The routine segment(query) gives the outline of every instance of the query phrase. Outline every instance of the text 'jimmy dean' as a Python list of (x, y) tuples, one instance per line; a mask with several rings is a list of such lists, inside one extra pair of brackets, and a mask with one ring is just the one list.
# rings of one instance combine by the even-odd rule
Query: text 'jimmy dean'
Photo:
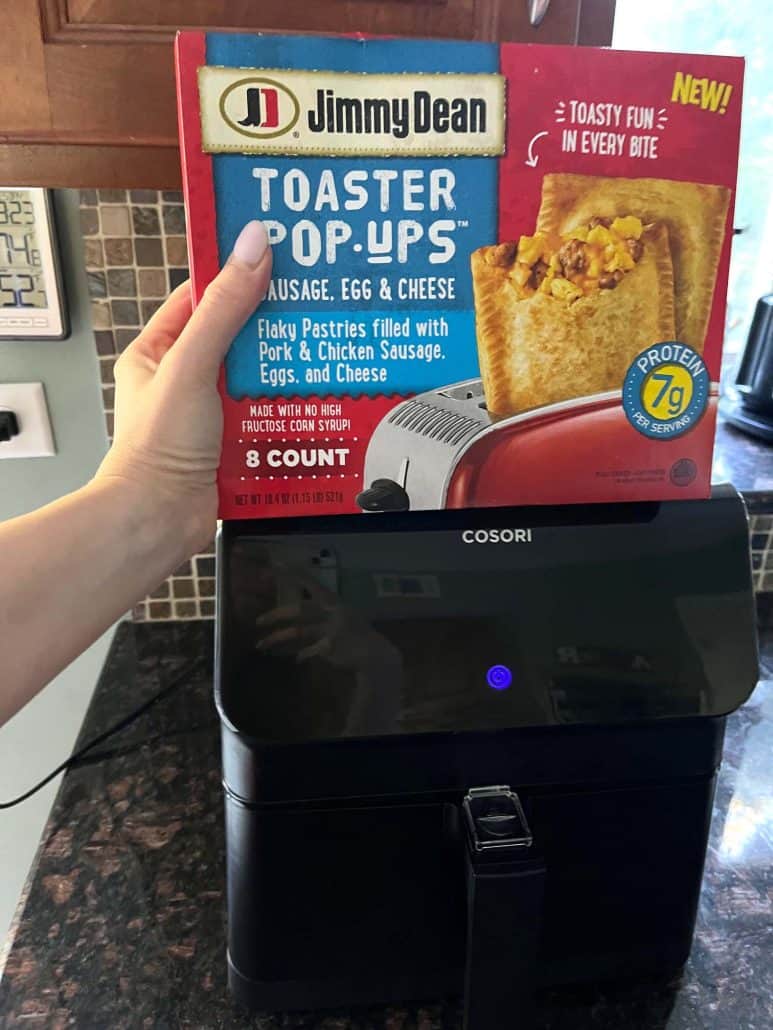
[(487, 106), (484, 98), (435, 97), (426, 89), (414, 91), (411, 98), (365, 98), (340, 96), (332, 89), (318, 89), (316, 95), (316, 107), (307, 112), (306, 120), (310, 131), (317, 133), (331, 133), (379, 135), (390, 134), (399, 139), (405, 139), (412, 134), (442, 133), (452, 132), (458, 134), (486, 134)]
[(391, 154), (429, 156), (500, 155), (504, 150), (504, 79), (499, 74), (364, 74), (212, 67), (199, 68), (203, 151), (208, 152), (230, 152), (291, 155), (310, 154), (337, 156), (387, 156)]

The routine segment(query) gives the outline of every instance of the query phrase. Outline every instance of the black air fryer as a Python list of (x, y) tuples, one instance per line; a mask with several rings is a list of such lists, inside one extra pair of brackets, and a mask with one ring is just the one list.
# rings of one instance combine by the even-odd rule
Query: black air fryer
[(737, 493), (725, 486), (704, 502), (425, 513), (225, 523), (220, 534), (216, 693), (222, 729), (227, 841), (230, 984), (237, 1000), (262, 1009), (300, 1009), (464, 995), (467, 1030), (522, 1027), (537, 986), (677, 973), (690, 950), (726, 716), (746, 699), (758, 678), (746, 511)]
[(740, 360), (734, 386), (738, 398), (724, 397), (720, 403), (720, 409), (728, 422), (747, 433), (773, 443), (773, 293), (759, 298), (745, 347)]

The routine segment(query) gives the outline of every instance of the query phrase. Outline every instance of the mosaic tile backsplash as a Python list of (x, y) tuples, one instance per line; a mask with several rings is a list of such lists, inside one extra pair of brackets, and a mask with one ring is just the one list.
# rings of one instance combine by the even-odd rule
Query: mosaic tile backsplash
[[(114, 391), (113, 369), (117, 357), (135, 337), (171, 290), (189, 276), (182, 196), (180, 192), (105, 189), (80, 192), (80, 213), (94, 332), (101, 373), (103, 404), (109, 438), (113, 433)], [(133, 617), (135, 621), (214, 618), (215, 558), (211, 547), (184, 564), (150, 596), (134, 608)]]
[[(113, 369), (117, 356), (134, 338), (171, 290), (189, 276), (182, 194), (175, 191), (105, 189), (80, 191), (80, 212), (95, 339), (100, 363), (103, 403), (109, 437), (113, 432), (114, 390)], [(150, 596), (134, 608), (133, 616), (136, 621), (214, 618), (215, 562), (212, 546), (183, 565)], [(773, 514), (757, 514), (751, 520), (754, 587), (759, 592), (773, 592)]]

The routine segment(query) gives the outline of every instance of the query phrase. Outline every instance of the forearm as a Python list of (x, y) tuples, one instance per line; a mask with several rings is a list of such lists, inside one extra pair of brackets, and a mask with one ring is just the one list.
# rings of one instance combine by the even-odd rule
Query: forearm
[(109, 478), (95, 480), (84, 488), (40, 510), (0, 525), (0, 686), (0, 726), (114, 622), (183, 561), (192, 549), (193, 528), (181, 524), (159, 499), (139, 498), (129, 485)]
[(40, 510), (0, 526), (0, 726), (127, 610), (212, 537), (217, 511), (216, 473), (221, 451), (223, 420), (217, 382), (228, 347), (267, 291), (271, 272), (271, 257), (265, 227), (254, 221), (247, 224), (237, 238), (231, 257), (204, 293), (194, 313), (189, 285), (180, 285), (115, 362), (116, 410), (114, 442), (91, 485)]

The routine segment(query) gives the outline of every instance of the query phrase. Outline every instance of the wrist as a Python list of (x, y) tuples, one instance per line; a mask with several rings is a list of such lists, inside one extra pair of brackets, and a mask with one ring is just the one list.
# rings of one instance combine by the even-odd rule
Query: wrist
[(101, 469), (85, 489), (104, 500), (125, 537), (126, 543), (134, 556), (153, 565), (161, 579), (168, 575), (194, 553), (204, 547), (212, 538), (216, 524), (214, 504), (202, 504), (200, 496), (187, 496), (176, 489), (171, 490), (147, 476), (139, 480), (108, 470)]

